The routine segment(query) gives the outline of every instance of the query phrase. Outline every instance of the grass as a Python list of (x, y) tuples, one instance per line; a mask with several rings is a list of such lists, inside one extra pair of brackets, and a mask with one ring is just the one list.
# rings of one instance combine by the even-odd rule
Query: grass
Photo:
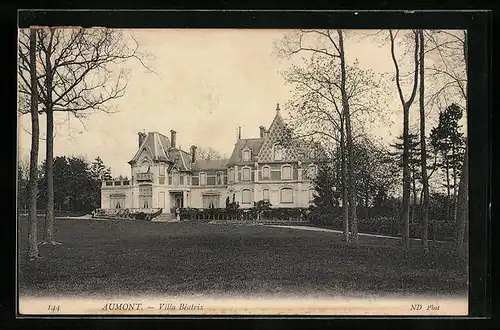
[(26, 261), (27, 236), (27, 218), (21, 216), (19, 230), (19, 289), (21, 295), (71, 295), (76, 296), (101, 295), (162, 294), (304, 294), (341, 295), (361, 293), (414, 294), (465, 294), (467, 289), (467, 268), (448, 253), (450, 247), (445, 244), (436, 245), (426, 257), (422, 253), (415, 242), (411, 253), (403, 253), (398, 240), (361, 236), (357, 245), (343, 243), (341, 234), (333, 233), (258, 226), (216, 225), (194, 222), (162, 223), (130, 221), (55, 220), (56, 239), (64, 244), (57, 246), (39, 246), (43, 259), (33, 262)]

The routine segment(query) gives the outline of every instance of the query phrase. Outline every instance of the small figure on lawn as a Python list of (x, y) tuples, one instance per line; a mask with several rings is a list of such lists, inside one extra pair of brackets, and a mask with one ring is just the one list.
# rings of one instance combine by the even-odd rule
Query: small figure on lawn
[(175, 211), (176, 215), (176, 218), (179, 222), (180, 220), (180, 209), (178, 206)]

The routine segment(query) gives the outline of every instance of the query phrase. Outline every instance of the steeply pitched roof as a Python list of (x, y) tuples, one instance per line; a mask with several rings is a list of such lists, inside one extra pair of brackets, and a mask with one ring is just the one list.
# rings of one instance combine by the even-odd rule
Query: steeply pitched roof
[(199, 159), (193, 164), (192, 165), (193, 170), (198, 170), (196, 171), (205, 170), (222, 170), (226, 169), (226, 165), (228, 164), (228, 159), (217, 159), (209, 160)]
[(138, 149), (136, 153), (133, 158), (128, 162), (131, 164), (135, 163), (140, 155), (142, 150), (147, 149), (152, 153), (153, 160), (159, 160), (168, 161), (169, 159), (165, 149), (169, 147), (170, 143), (169, 139), (165, 136), (157, 132), (148, 132), (148, 133), (144, 140), (142, 144)]
[(179, 170), (184, 171), (188, 171), (192, 169), (192, 166), (189, 153), (179, 149), (170, 149), (169, 151), (169, 155), (170, 159), (174, 162)]
[[(258, 157), (259, 162), (273, 162), (273, 148), (275, 144), (284, 144), (282, 142), (286, 140), (289, 133), (289, 131), (286, 125), (278, 110), (275, 116), (262, 145), (259, 152)], [(293, 143), (285, 143), (283, 151), (282, 161), (291, 161), (298, 160), (298, 156)]]
[(249, 163), (253, 162), (253, 160), (249, 162), (243, 162), (242, 154), (242, 150), (249, 148), (251, 151), (252, 158), (257, 156), (264, 142), (264, 138), (251, 138), (249, 139), (240, 139), (238, 140), (228, 161), (228, 164)]

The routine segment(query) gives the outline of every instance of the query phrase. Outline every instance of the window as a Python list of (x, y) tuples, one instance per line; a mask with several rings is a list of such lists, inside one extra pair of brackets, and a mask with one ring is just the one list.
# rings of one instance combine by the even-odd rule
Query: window
[(164, 177), (160, 177), (159, 180), (159, 184), (165, 184), (165, 178)]
[(216, 185), (222, 185), (223, 183), (223, 181), (222, 172), (217, 172), (216, 175)]
[(291, 166), (287, 165), (282, 167), (282, 180), (291, 180), (291, 173), (292, 169)]
[(150, 165), (149, 161), (145, 160), (144, 160), (141, 165), (140, 172), (141, 173), (145, 173), (149, 172), (150, 166)]
[(280, 202), (283, 203), (293, 203), (293, 190), (290, 188), (282, 188), (280, 192)]
[(243, 153), (243, 161), (250, 161), (251, 155), (251, 151), (249, 150), (244, 150)]
[(206, 182), (206, 173), (200, 173), (199, 175), (200, 185), (204, 185), (208, 184)]
[(159, 176), (164, 176), (165, 174), (165, 165), (164, 163), (160, 163), (159, 168)]
[(277, 161), (281, 161), (282, 159), (282, 147), (279, 145), (275, 145), (274, 148), (274, 160)]
[(125, 197), (123, 196), (111, 196), (111, 208), (113, 208), (120, 209), (125, 207)]
[(178, 184), (179, 186), (180, 180), (180, 174), (178, 173), (174, 173), (173, 176), (173, 185), (177, 186)]
[(152, 187), (150, 186), (139, 186), (139, 207), (142, 208), (149, 208), (151, 207), (152, 197)]
[(206, 194), (202, 196), (203, 206), (203, 208), (207, 209), (210, 208), (219, 208), (219, 205), (220, 195), (212, 194)]
[(242, 192), (242, 204), (250, 204), (251, 202), (251, 190), (249, 189), (243, 189)]
[(234, 169), (230, 168), (232, 169), (229, 169), (229, 180), (230, 182), (234, 182), (235, 178), (235, 176)]
[(264, 189), (263, 192), (263, 200), (265, 201), (269, 201), (269, 189)]
[(264, 166), (262, 169), (262, 178), (265, 179), (269, 179), (270, 177), (270, 168), (268, 166)]
[(184, 185), (184, 175), (181, 175), (180, 178), (180, 185)]
[(243, 181), (250, 181), (250, 168), (246, 167), (248, 168), (243, 168)]

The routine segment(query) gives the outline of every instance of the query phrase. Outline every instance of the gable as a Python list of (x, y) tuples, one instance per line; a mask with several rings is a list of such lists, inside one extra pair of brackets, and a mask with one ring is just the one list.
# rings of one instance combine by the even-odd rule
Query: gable
[(139, 154), (136, 161), (137, 165), (140, 165), (145, 160), (150, 161), (148, 162), (153, 163), (153, 157), (152, 153), (146, 145), (145, 147), (143, 147), (139, 153)]
[(145, 148), (147, 151), (148, 149), (150, 160), (153, 161), (159, 160), (166, 161), (170, 160), (165, 152), (165, 148), (164, 144), (169, 142), (167, 138), (160, 134), (155, 132), (149, 132), (141, 145), (132, 159), (128, 164), (133, 164), (139, 161), (139, 158)]
[(283, 143), (283, 142), (288, 134), (286, 125), (280, 115), (277, 113), (268, 131), (267, 135), (264, 139), (262, 146), (258, 155), (258, 162), (273, 162), (274, 160), (273, 149), (276, 144), (282, 146), (282, 161), (287, 162), (298, 160), (298, 156), (293, 144)]
[[(251, 158), (250, 162), (253, 162), (253, 158), (257, 156), (261, 149), (264, 139), (260, 138), (253, 138), (251, 139), (241, 139), (237, 142), (229, 159), (227, 163), (232, 164), (242, 163), (243, 159), (242, 150), (251, 150)], [(249, 162), (244, 162), (247, 163)]]

